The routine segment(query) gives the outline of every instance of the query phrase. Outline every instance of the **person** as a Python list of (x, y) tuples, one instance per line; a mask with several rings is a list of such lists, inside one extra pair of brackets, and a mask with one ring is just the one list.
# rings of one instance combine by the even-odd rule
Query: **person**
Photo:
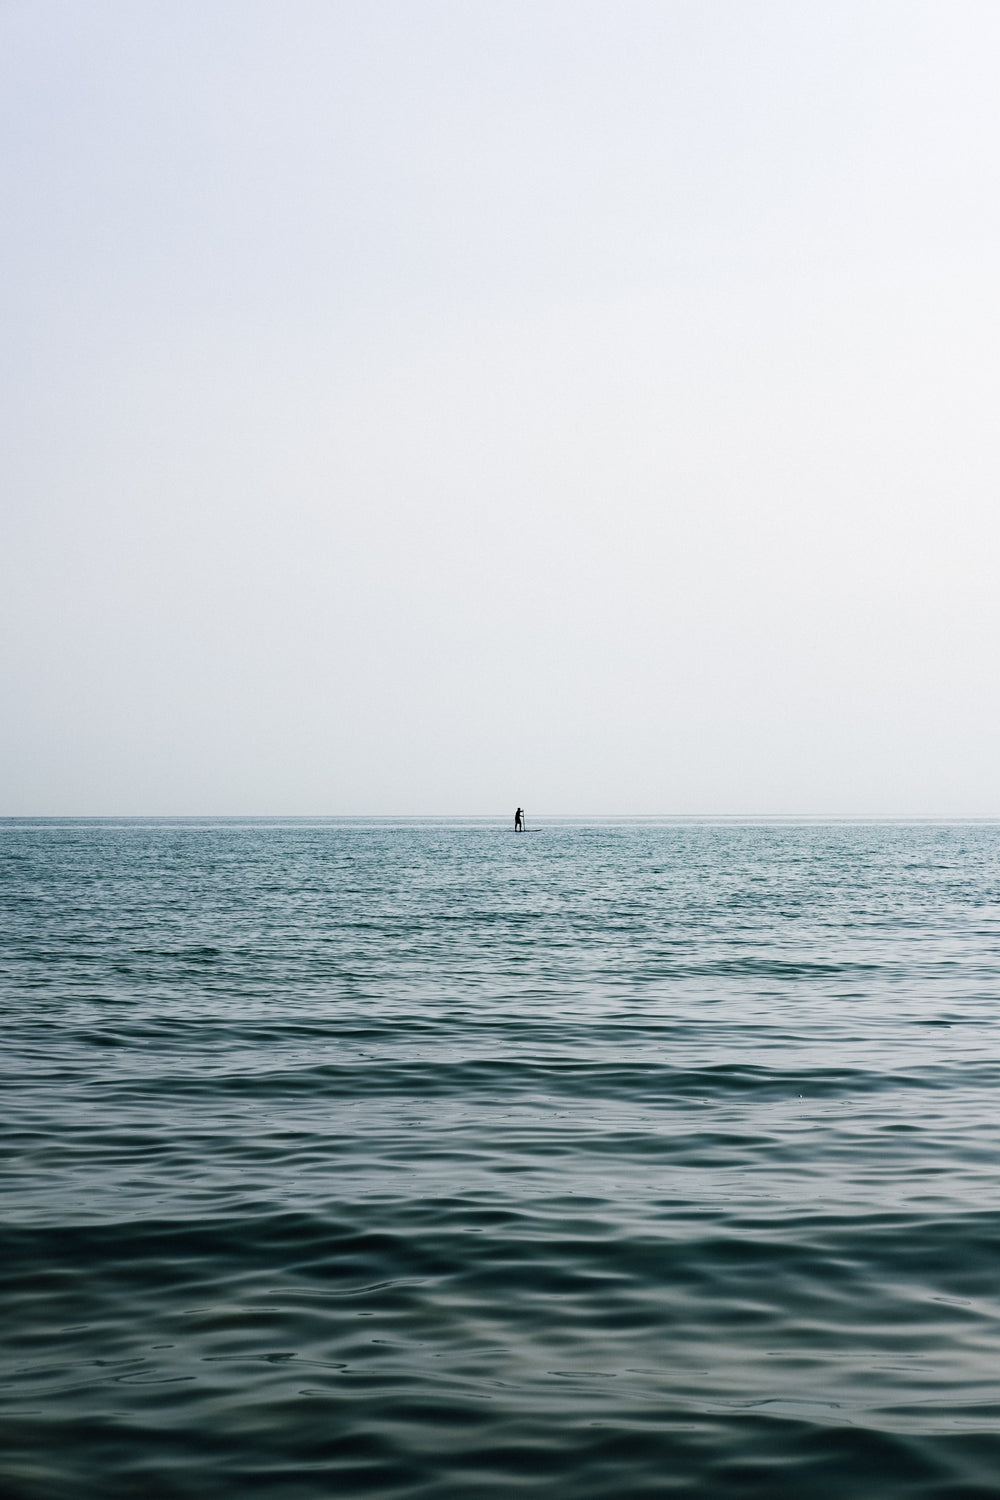
[(523, 808), (517, 807), (515, 814), (514, 827), (517, 832), (523, 832)]

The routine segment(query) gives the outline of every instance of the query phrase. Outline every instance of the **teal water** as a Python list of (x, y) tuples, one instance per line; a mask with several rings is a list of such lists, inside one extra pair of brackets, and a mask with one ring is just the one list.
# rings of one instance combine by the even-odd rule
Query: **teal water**
[(3, 1211), (0, 1232), (0, 1494), (22, 1500), (99, 1496), (428, 1499), (544, 1495), (547, 1500), (664, 1496), (971, 1500), (1000, 1493), (1000, 825), (550, 822), (532, 839), (478, 821), (7, 821), (0, 824)]

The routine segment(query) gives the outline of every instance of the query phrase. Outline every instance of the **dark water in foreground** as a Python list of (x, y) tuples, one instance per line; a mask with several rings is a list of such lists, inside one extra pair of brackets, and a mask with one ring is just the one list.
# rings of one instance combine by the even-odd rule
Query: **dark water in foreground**
[(555, 824), (527, 839), (472, 823), (0, 823), (3, 1210), (0, 1234), (0, 1492), (6, 1497), (384, 1497), (796, 1497), (995, 1497), (1000, 1485), (1000, 825)]

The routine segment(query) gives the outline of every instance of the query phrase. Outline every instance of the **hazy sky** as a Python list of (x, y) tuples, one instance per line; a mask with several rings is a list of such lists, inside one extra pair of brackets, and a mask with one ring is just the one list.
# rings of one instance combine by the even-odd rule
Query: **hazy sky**
[(946, 0), (119, 0), (0, 0), (0, 296), (3, 305), (0, 572), (0, 813), (143, 813), (576, 812), (1000, 815), (1000, 5)]

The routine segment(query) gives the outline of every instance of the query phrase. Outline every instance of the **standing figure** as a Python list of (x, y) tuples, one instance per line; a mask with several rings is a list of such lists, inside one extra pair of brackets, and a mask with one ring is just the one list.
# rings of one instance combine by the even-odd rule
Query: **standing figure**
[(523, 809), (519, 807), (515, 811), (514, 828), (516, 832), (523, 832)]

